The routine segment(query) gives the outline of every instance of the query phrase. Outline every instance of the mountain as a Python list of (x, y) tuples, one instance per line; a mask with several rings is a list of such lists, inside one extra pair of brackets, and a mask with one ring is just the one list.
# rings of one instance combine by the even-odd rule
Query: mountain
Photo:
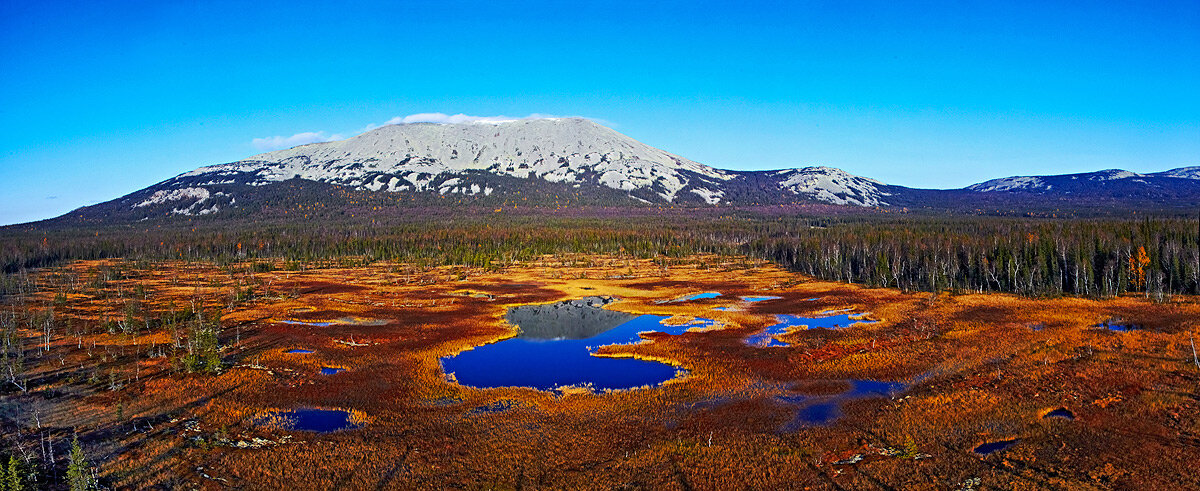
[(969, 186), (965, 189), (980, 192), (1015, 191), (1044, 194), (1049, 193), (1145, 192), (1150, 191), (1170, 192), (1173, 187), (1190, 188), (1193, 180), (1200, 179), (1200, 167), (1185, 167), (1157, 173), (1143, 174), (1117, 169), (1111, 169), (1087, 173), (1060, 175), (1010, 177), (992, 180)]
[(1141, 174), (1119, 169), (1111, 169), (1094, 172), (1062, 175), (1022, 176), (995, 179), (969, 186), (964, 189), (992, 199), (1027, 200), (1030, 204), (1072, 203), (1085, 204), (1095, 207), (1121, 207), (1135, 209), (1195, 210), (1200, 204), (1200, 167), (1184, 167), (1156, 173)]
[(247, 215), (269, 210), (281, 213), (306, 213), (315, 209), (351, 209), (473, 203), (482, 205), (629, 206), (659, 205), (684, 206), (727, 205), (742, 206), (811, 203), (857, 206), (964, 210), (1080, 207), (1101, 203), (1121, 207), (1179, 207), (1200, 204), (1200, 166), (1149, 174), (1112, 170), (1073, 175), (1013, 177), (992, 180), (956, 190), (929, 190), (890, 185), (825, 166), (767, 171), (732, 171), (710, 167), (644, 144), (590, 120), (575, 117), (458, 124), (417, 123), (384, 126), (345, 140), (310, 144), (262, 154), (241, 161), (203, 167), (117, 199), (73, 212), (66, 216), (87, 220), (135, 221), (162, 217)]
[(584, 118), (522, 120), (499, 123), (436, 124), (422, 123), (385, 126), (346, 140), (312, 144), (263, 154), (238, 162), (202, 168), (175, 178), (180, 182), (208, 176), (215, 182), (235, 182), (255, 186), (286, 180), (292, 177), (375, 191), (436, 191), (440, 194), (490, 195), (497, 189), (470, 177), (473, 171), (524, 179), (535, 178), (548, 182), (599, 185), (627, 192), (648, 200), (673, 202), (681, 192), (707, 184), (711, 186), (734, 177), (730, 173), (709, 167), (646, 145)]

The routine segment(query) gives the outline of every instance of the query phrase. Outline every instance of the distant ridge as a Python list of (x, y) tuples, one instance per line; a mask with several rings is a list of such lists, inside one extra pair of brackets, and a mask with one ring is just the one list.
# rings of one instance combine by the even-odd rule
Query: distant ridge
[[(111, 201), (77, 210), (63, 216), (89, 220), (128, 221), (228, 215), (246, 216), (266, 209), (354, 207), (373, 200), (378, 206), (483, 204), (533, 204), (561, 206), (749, 206), (814, 203), (877, 208), (984, 210), (1108, 206), (1121, 209), (1174, 208), (1200, 205), (1200, 165), (1144, 175), (1116, 169), (1080, 174), (999, 178), (956, 190), (917, 189), (891, 185), (822, 165), (767, 171), (720, 170), (652, 147), (584, 118), (547, 118), (453, 124), (417, 123), (384, 126), (345, 140), (309, 144), (261, 154), (240, 161), (200, 168)], [(363, 193), (387, 196), (389, 200), (365, 198)]]

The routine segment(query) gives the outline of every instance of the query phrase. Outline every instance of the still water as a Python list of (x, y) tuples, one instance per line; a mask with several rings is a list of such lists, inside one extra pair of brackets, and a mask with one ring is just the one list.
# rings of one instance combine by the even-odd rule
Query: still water
[(675, 377), (679, 369), (669, 364), (630, 358), (613, 358), (592, 355), (595, 349), (607, 345), (635, 343), (641, 340), (639, 333), (650, 331), (679, 334), (690, 328), (711, 325), (711, 320), (701, 319), (689, 324), (668, 326), (661, 323), (667, 316), (635, 315), (602, 308), (616, 300), (608, 297), (589, 297), (581, 299), (548, 304), (516, 307), (509, 310), (505, 319), (520, 330), (516, 337), (477, 347), (441, 360), (445, 373), (453, 375), (459, 384), (482, 388), (516, 386), (547, 390), (554, 390), (562, 387), (590, 385), (594, 390), (614, 390), (657, 385)]

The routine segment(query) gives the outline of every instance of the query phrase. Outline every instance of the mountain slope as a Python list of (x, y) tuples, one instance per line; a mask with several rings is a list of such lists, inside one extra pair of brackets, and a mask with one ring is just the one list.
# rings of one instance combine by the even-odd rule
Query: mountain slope
[(673, 201), (688, 185), (697, 181), (710, 184), (731, 179), (733, 175), (648, 146), (586, 119), (566, 118), (510, 121), (502, 123), (441, 124), (423, 123), (385, 126), (346, 140), (308, 145), (267, 153), (239, 162), (196, 169), (175, 179), (210, 176), (218, 183), (238, 182), (252, 186), (298, 178), (378, 191), (436, 191), (440, 194), (489, 195), (495, 191), (483, 183), (437, 177), (483, 171), (496, 175), (574, 184), (592, 184), (625, 191), (648, 201)]
[(117, 199), (75, 211), (65, 216), (92, 221), (134, 221), (156, 218), (246, 215), (267, 211), (308, 215), (311, 210), (474, 204), (486, 206), (538, 205), (557, 206), (731, 205), (736, 206), (818, 203), (863, 207), (885, 207), (1006, 213), (1021, 210), (1055, 210), (1107, 206), (1113, 209), (1182, 208), (1200, 204), (1200, 167), (1186, 167), (1147, 175), (1117, 170), (1058, 176), (1028, 176), (997, 179), (956, 190), (929, 190), (890, 185), (825, 166), (766, 171), (733, 171), (713, 168), (644, 144), (601, 125), (579, 117), (456, 124), (417, 123), (385, 126), (345, 140), (311, 144), (257, 155), (242, 161), (203, 167)]
[[(262, 154), (238, 162), (202, 167), (116, 200), (72, 213), (80, 217), (134, 220), (158, 217), (218, 215), (261, 208), (279, 200), (278, 184), (295, 181), (309, 182), (289, 186), (289, 190), (317, 193), (307, 199), (321, 199), (325, 206), (346, 206), (367, 200), (357, 193), (355, 198), (342, 197), (314, 184), (334, 185), (348, 191), (396, 194), (385, 206), (405, 201), (427, 204), (475, 203), (484, 204), (666, 205), (771, 204), (818, 202), (864, 206), (887, 206), (885, 184), (822, 166), (778, 171), (727, 171), (703, 165), (644, 144), (594, 122), (579, 118), (557, 118), (490, 123), (442, 124), (420, 123), (385, 126), (346, 140), (305, 145)], [(285, 198), (290, 201), (305, 201), (294, 195)]]
[(1010, 177), (992, 180), (970, 186), (966, 190), (982, 193), (999, 193), (1065, 197), (1080, 197), (1097, 200), (1112, 199), (1136, 202), (1159, 202), (1165, 205), (1175, 205), (1195, 202), (1200, 192), (1200, 168), (1189, 167), (1155, 173), (1141, 174), (1118, 169), (1112, 169), (1086, 173), (1059, 175)]

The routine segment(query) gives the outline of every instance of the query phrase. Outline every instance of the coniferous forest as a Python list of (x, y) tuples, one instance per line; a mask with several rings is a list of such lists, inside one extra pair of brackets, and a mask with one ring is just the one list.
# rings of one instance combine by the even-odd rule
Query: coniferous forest
[[(1180, 216), (1067, 218), (915, 213), (820, 206), (689, 208), (433, 207), (382, 213), (305, 211), (307, 216), (223, 217), (83, 223), (62, 220), (0, 229), (0, 392), (12, 412), (1, 420), (8, 488), (185, 487), (218, 481), (256, 489), (289, 486), (372, 488), (445, 486), (520, 487), (526, 472), (552, 488), (692, 486), (717, 489), (732, 483), (858, 487), (874, 482), (901, 484), (932, 474), (961, 483), (1043, 486), (1108, 483), (1137, 488), (1195, 479), (1177, 456), (1189, 453), (1197, 414), (1187, 395), (1200, 368), (1194, 347), (1196, 295), (1200, 293), (1200, 222)], [(663, 375), (611, 389), (591, 381), (535, 388), (516, 381), (482, 386), (450, 361), (470, 357), (528, 333), (512, 311), (591, 308), (597, 326), (571, 324), (574, 331), (616, 333), (604, 318), (633, 324), (631, 337), (584, 351), (578, 363), (623, 361), (660, 365)], [(498, 368), (540, 358), (532, 355), (487, 365), (485, 372), (537, 377), (546, 370)], [(1160, 439), (1130, 438), (1126, 432), (1150, 419)], [(538, 460), (566, 442), (579, 450), (573, 459)], [(590, 342), (552, 334), (534, 346)], [(874, 481), (845, 472), (851, 465), (881, 474)], [(314, 412), (335, 419), (331, 426), (303, 419)], [(1012, 460), (1027, 469), (1015, 475), (998, 463)], [(1139, 458), (1105, 466), (1130, 451)]]
[(785, 216), (749, 210), (596, 209), (562, 214), (533, 208), (505, 214), (483, 209), (453, 212), (442, 210), (413, 214), (421, 218), (389, 216), (327, 217), (315, 215), (304, 221), (240, 222), (195, 219), (183, 224), (31, 227), (13, 226), (0, 231), (0, 260), (9, 286), (23, 270), (72, 260), (111, 258), (231, 262), (259, 259), (281, 259), (294, 268), (310, 268), (332, 263), (398, 261), (427, 265), (500, 266), (549, 254), (627, 254), (636, 258), (681, 257), (699, 253), (748, 256), (772, 261), (783, 267), (816, 278), (913, 291), (1003, 292), (1035, 297), (1069, 295), (1103, 298), (1136, 291), (1159, 301), (1173, 294), (1200, 294), (1200, 224), (1197, 219), (1173, 217), (1113, 218), (1031, 218), (911, 215), (799, 213)]

